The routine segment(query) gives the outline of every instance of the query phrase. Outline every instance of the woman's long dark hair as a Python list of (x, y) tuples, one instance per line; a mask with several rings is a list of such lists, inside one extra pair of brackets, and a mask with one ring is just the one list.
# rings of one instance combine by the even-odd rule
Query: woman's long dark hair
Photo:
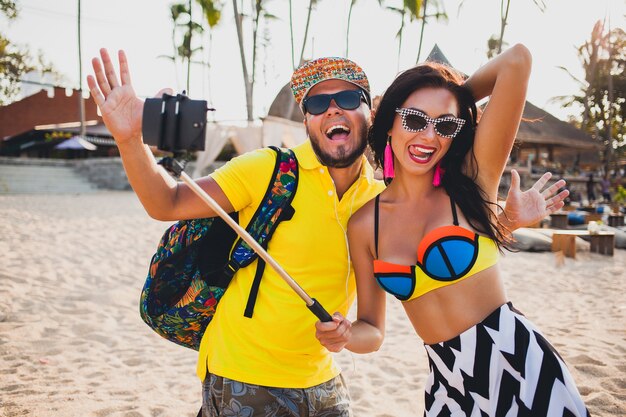
[[(476, 183), (478, 168), (473, 149), (476, 128), (478, 120), (478, 113), (472, 93), (463, 86), (464, 77), (452, 68), (438, 63), (428, 62), (407, 70), (399, 74), (383, 95), (376, 110), (373, 123), (368, 132), (368, 142), (374, 154), (375, 161), (380, 167), (384, 166), (384, 151), (387, 140), (387, 133), (391, 128), (397, 114), (395, 110), (400, 107), (414, 91), (424, 88), (443, 88), (448, 90), (456, 97), (459, 108), (459, 117), (467, 120), (460, 132), (452, 141), (450, 148), (441, 161), (441, 166), (445, 171), (440, 184), (453, 199), (473, 228), (493, 239), (500, 249), (508, 240), (503, 232), (503, 227), (498, 221), (491, 208), (497, 204), (487, 200), (486, 194)], [(463, 172), (472, 173), (472, 178)]]

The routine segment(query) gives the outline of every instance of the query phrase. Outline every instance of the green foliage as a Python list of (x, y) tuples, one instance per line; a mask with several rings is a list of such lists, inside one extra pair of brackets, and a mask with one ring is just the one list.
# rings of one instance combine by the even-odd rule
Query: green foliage
[(31, 59), (28, 50), (20, 48), (13, 44), (6, 38), (0, 34), (0, 105), (8, 104), (20, 92), (20, 81), (23, 75), (36, 68), (30, 63)]
[(622, 203), (626, 202), (626, 188), (620, 185), (618, 185), (617, 190), (614, 196), (613, 197), (613, 201), (617, 203)]
[[(36, 70), (43, 74), (46, 73), (52, 73), (59, 81), (61, 77), (50, 63), (45, 62), (41, 53), (36, 58), (31, 54), (27, 47), (21, 46), (12, 42), (0, 32), (0, 105), (6, 105), (13, 101), (20, 91), (22, 77), (28, 72)], [(12, 20), (18, 18), (18, 13), (17, 2), (10, 0), (0, 0), (0, 14), (5, 15), (7, 19)]]
[(15, 1), (9, 0), (0, 0), (0, 12), (3, 14), (10, 20), (17, 18), (18, 14), (18, 11), (17, 6)]
[(196, 0), (197, 3), (202, 7), (205, 20), (211, 28), (215, 27), (219, 22), (221, 18), (221, 12), (224, 4), (220, 1), (210, 0)]
[(165, 56), (175, 62), (180, 58), (187, 66), (187, 93), (189, 93), (191, 64), (193, 56), (198, 52), (204, 49), (202, 45), (197, 42), (192, 42), (196, 35), (201, 36), (204, 32), (204, 27), (203, 22), (208, 23), (210, 29), (219, 23), (221, 16), (222, 2), (218, 0), (194, 0), (202, 8), (202, 17), (200, 21), (196, 21), (192, 20), (193, 7), (191, 0), (185, 2), (172, 4), (170, 6), (170, 15), (173, 23), (172, 38), (174, 52), (174, 56)]
[[(579, 57), (585, 72), (584, 80), (577, 79), (563, 67), (580, 86), (581, 92), (576, 95), (557, 98), (565, 107), (578, 105), (583, 108), (583, 113), (576, 121), (577, 125), (603, 144), (605, 148), (605, 163), (612, 149), (619, 154), (624, 153), (626, 141), (626, 32), (620, 27), (607, 32), (600, 21), (594, 26), (590, 39), (578, 48)], [(612, 83), (612, 92), (609, 91), (609, 83)]]

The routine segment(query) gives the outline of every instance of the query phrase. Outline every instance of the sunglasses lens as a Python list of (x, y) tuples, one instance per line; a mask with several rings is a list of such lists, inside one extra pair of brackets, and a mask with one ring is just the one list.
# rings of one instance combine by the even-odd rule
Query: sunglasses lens
[(338, 93), (334, 95), (334, 99), (337, 105), (343, 109), (348, 110), (353, 110), (360, 106), (361, 100), (361, 94), (356, 90), (349, 90), (343, 91)]
[(331, 100), (334, 100), (337, 106), (345, 110), (354, 110), (360, 106), (362, 96), (359, 90), (347, 90), (332, 94), (321, 94), (309, 97), (304, 100), (304, 109), (311, 114), (316, 115), (324, 113), (330, 107)]
[(324, 112), (329, 108), (330, 102), (332, 98), (330, 95), (323, 94), (317, 95), (307, 98), (304, 104), (306, 111), (314, 115), (320, 114)]
[(438, 123), (437, 122), (436, 128), (437, 132), (441, 135), (446, 136), (450, 136), (454, 135), (457, 130), (458, 126), (458, 123), (454, 121), (442, 121)]
[(405, 117), (405, 123), (407, 128), (412, 130), (419, 131), (423, 130), (427, 125), (427, 121), (420, 115), (414, 114), (407, 114)]

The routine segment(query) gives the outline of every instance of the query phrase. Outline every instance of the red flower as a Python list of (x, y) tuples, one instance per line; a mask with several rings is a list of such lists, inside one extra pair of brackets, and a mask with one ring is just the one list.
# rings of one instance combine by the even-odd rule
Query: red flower
[(290, 170), (295, 170), (296, 168), (296, 163), (294, 159), (290, 158), (289, 161), (285, 162), (281, 162), (279, 167), (281, 172), (285, 173), (289, 171)]

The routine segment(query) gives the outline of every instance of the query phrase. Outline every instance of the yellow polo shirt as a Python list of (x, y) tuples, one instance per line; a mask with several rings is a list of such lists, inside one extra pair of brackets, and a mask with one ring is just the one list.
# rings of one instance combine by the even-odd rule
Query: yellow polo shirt
[[(235, 274), (200, 345), (197, 376), (204, 381), (207, 368), (216, 375), (243, 382), (265, 386), (288, 388), (306, 388), (328, 381), (341, 372), (331, 354), (316, 340), (314, 323), (318, 320), (299, 297), (268, 264), (265, 268), (252, 318), (243, 315), (256, 269), (256, 261)], [(384, 189), (383, 183), (374, 179), (372, 169), (364, 156), (360, 177), (339, 200), (327, 168), (317, 160), (310, 143), (307, 141), (293, 149), (298, 160), (299, 176), (297, 190), (292, 204), (295, 210), (293, 218), (280, 224), (269, 242), (268, 252), (310, 296), (317, 299), (331, 315), (336, 310), (345, 316), (355, 297), (355, 283), (353, 269), (349, 268), (346, 230), (349, 217), (368, 201)], [(240, 224), (247, 225), (262, 199), (269, 183), (277, 153), (266, 147), (237, 157), (211, 175), (224, 192), (240, 217)]]

